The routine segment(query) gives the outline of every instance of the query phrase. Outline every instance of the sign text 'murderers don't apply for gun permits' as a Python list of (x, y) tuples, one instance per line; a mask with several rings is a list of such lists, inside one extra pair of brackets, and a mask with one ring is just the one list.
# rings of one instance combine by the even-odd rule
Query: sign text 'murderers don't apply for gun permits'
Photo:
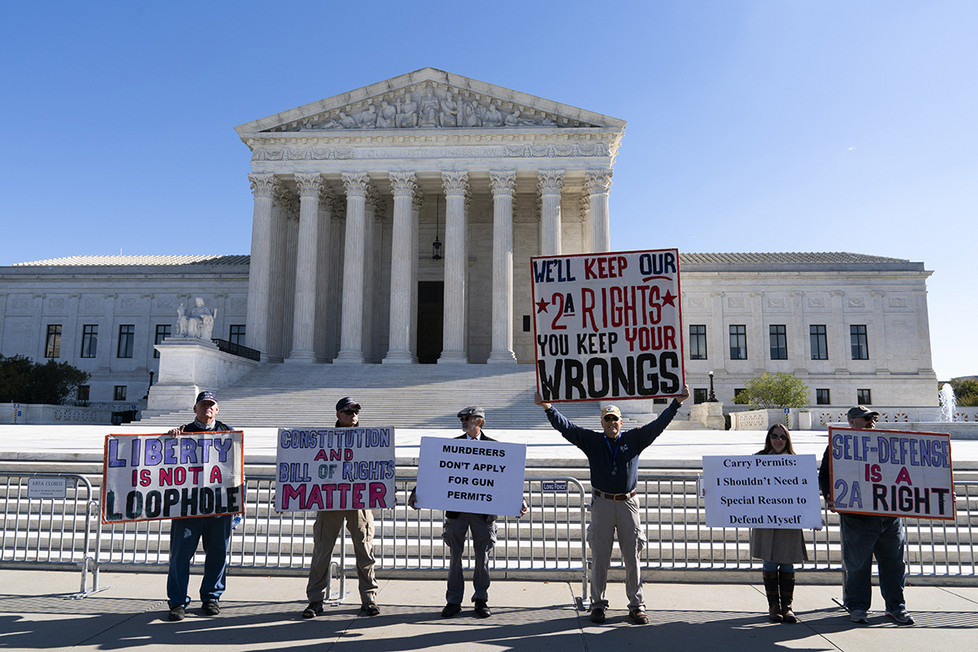
[(679, 268), (679, 255), (676, 249), (533, 257), (531, 263), (535, 326), (535, 349), (538, 388), (544, 400), (551, 402), (676, 396), (682, 392), (684, 379)]

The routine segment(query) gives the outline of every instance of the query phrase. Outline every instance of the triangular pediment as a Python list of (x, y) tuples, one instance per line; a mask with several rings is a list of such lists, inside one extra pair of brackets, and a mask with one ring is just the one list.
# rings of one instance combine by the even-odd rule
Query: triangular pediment
[(260, 133), (330, 132), (337, 133), (367, 130), (488, 129), (592, 128), (619, 131), (625, 127), (625, 121), (432, 68), (426, 68), (238, 126), (235, 130), (243, 137)]

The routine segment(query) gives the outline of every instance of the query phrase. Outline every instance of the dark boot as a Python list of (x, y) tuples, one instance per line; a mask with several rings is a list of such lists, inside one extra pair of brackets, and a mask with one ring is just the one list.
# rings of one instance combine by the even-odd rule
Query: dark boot
[(767, 572), (763, 570), (762, 574), (767, 598), (769, 606), (769, 619), (773, 622), (783, 622), (783, 617), (781, 613), (781, 605), (779, 595), (778, 571)]
[(780, 600), (781, 614), (785, 623), (796, 623), (797, 619), (792, 610), (793, 595), (795, 584), (795, 574), (780, 572), (779, 577)]

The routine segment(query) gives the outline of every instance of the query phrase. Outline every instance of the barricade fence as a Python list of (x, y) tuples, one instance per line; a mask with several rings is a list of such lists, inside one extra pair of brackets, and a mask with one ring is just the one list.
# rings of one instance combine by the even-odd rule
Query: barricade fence
[[(98, 591), (98, 567), (160, 567), (168, 564), (169, 526), (164, 520), (101, 525), (98, 498), (86, 477), (70, 474), (0, 474), (4, 497), (0, 563), (7, 565), (82, 565), (82, 594), (86, 593), (86, 576), (91, 573)], [(570, 477), (526, 479), (523, 492), (531, 511), (522, 518), (500, 517), (491, 568), (508, 576), (532, 577), (538, 571), (581, 579), (583, 596), (587, 594), (588, 549), (586, 539), (590, 486)], [(643, 553), (644, 568), (652, 570), (759, 570), (761, 561), (749, 557), (749, 528), (706, 528), (703, 503), (696, 494), (697, 475), (640, 475), (638, 488), (647, 544)], [(245, 518), (233, 531), (229, 562), (232, 568), (305, 574), (311, 557), (315, 512), (274, 512), (275, 477), (253, 476), (247, 479)], [(395, 482), (397, 501), (395, 507), (375, 511), (374, 551), (378, 567), (390, 576), (414, 576), (447, 572), (450, 557), (442, 541), (442, 511), (414, 510), (406, 505), (416, 477), (399, 475)], [(924, 577), (976, 577), (974, 525), (978, 525), (978, 482), (955, 482), (956, 520), (906, 519), (908, 575)], [(837, 516), (823, 509), (826, 526), (820, 531), (804, 531), (810, 559), (802, 567), (806, 570), (841, 570), (841, 554)], [(64, 498), (29, 498), (30, 478), (64, 478), (67, 488)], [(346, 568), (346, 557), (353, 557), (352, 544), (344, 531), (334, 551), (339, 570)], [(612, 562), (612, 569), (622, 566), (616, 550)], [(342, 592), (345, 573), (337, 571)], [(194, 563), (203, 564), (203, 555), (199, 551)]]

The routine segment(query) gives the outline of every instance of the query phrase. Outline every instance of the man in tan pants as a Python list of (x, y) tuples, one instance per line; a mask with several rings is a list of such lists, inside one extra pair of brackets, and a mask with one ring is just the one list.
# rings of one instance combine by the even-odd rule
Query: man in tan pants
[[(374, 528), (372, 511), (367, 509), (354, 510), (318, 511), (313, 530), (314, 546), (306, 592), (309, 604), (302, 613), (303, 618), (313, 618), (323, 613), (324, 592), (328, 582), (331, 557), (336, 540), (345, 520), (354, 547), (362, 612), (369, 616), (379, 615), (380, 611), (376, 604), (377, 584), (374, 571), (375, 561), (372, 549), (372, 541)], [(343, 397), (336, 404), (336, 427), (358, 427), (358, 416), (361, 406), (350, 397)]]

